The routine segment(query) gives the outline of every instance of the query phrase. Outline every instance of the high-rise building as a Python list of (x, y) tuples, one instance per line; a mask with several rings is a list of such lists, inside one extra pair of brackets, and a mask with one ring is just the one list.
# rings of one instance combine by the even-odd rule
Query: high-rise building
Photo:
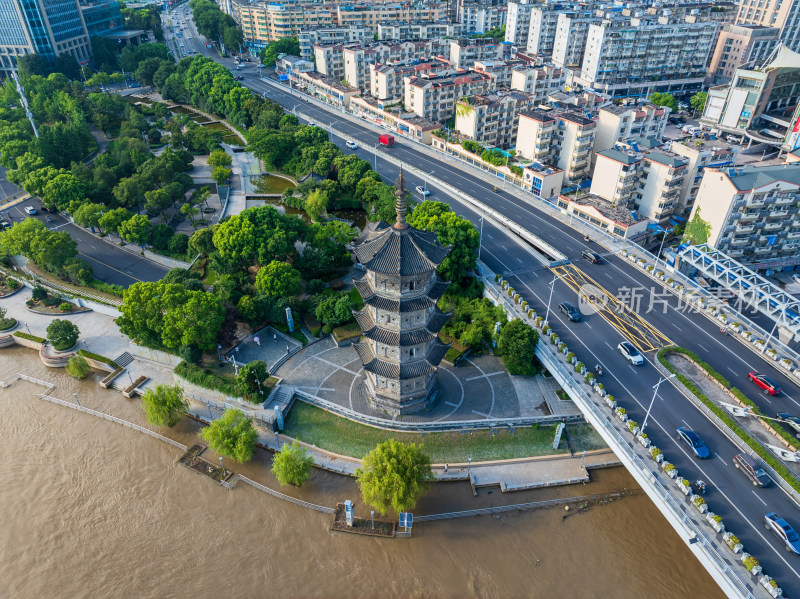
[(123, 31), (124, 27), (124, 20), (121, 14), (120, 6), (118, 0), (81, 0), (81, 10), (86, 28), (89, 36), (109, 36)]
[(736, 69), (747, 63), (751, 63), (751, 66), (762, 64), (773, 50), (781, 32), (777, 28), (753, 25), (726, 24), (721, 31), (708, 70), (708, 75), (718, 84), (727, 83), (732, 79)]
[(81, 64), (88, 64), (91, 57), (91, 48), (87, 31), (77, 0), (0, 0), (0, 71), (8, 71), (16, 69), (17, 60), (20, 56), (35, 53), (50, 61), (63, 54), (70, 54)]
[(577, 111), (571, 110), (545, 112), (534, 110), (520, 111), (516, 146), (517, 154), (526, 159), (553, 165), (564, 170), (564, 178), (570, 182), (577, 182), (586, 178), (590, 172), (590, 161), (596, 125), (594, 120)]
[(779, 29), (779, 40), (793, 51), (800, 51), (800, 0), (740, 0), (736, 22), (740, 25), (749, 24)]
[(655, 145), (660, 144), (667, 124), (668, 116), (671, 110), (666, 107), (649, 104), (634, 104), (627, 103), (620, 105), (611, 104), (600, 108), (598, 112), (597, 127), (595, 138), (594, 153), (613, 148), (620, 142), (635, 144)]
[[(579, 69), (582, 63), (588, 34), (589, 26), (602, 22), (602, 17), (596, 17), (592, 11), (571, 11), (558, 14), (552, 48), (552, 63), (559, 67), (565, 67), (575, 69)], [(534, 39), (538, 40), (541, 36), (534, 36), (532, 33), (529, 37), (529, 50)]]
[(484, 146), (493, 146), (503, 148), (508, 148), (514, 146), (516, 141), (520, 111), (531, 107), (533, 98), (528, 94), (514, 90), (496, 90), (487, 94), (467, 96), (458, 100), (456, 104), (455, 128), (458, 132), (471, 138)]
[(505, 41), (509, 42), (523, 48), (527, 47), (528, 34), (530, 25), (531, 13), (533, 5), (528, 3), (528, 0), (509, 1), (506, 22), (506, 30)]

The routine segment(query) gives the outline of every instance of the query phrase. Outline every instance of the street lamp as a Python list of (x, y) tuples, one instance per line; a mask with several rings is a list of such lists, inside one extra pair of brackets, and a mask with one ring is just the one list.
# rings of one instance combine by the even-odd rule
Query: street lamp
[(374, 157), (375, 155), (374, 164), (374, 170), (376, 173), (378, 172), (377, 161), (378, 158), (377, 149), (380, 144), (375, 144), (374, 147)]
[(336, 120), (329, 123), (329, 141), (332, 141), (333, 131), (332, 127), (333, 125), (334, 124), (339, 122), (340, 121)]
[(468, 477), (470, 476), (471, 464), (471, 457), (468, 457)]
[(226, 476), (226, 472), (223, 461), (223, 457), (221, 456), (220, 455), (219, 460), (220, 464), (223, 471), (223, 475)]
[(654, 393), (649, 406), (645, 417), (641, 427), (641, 433), (643, 433), (645, 429), (649, 415), (655, 400), (660, 385), (664, 382), (673, 378), (677, 376), (676, 374), (673, 374), (668, 377), (664, 378), (662, 377), (654, 387)]
[(550, 292), (547, 307), (545, 320), (545, 324), (549, 324), (549, 314), (552, 297), (554, 289), (554, 285), (558, 278), (558, 274), (554, 274), (554, 279), (549, 283), (550, 288)]
[[(659, 257), (660, 257), (663, 246), (665, 241), (666, 235), (671, 229), (664, 228), (663, 233), (662, 240), (660, 245), (659, 250), (656, 256), (656, 266), (658, 266)], [(666, 266), (666, 260), (665, 262), (665, 268)]]
[(481, 255), (482, 241), (482, 231), (484, 222), (484, 218), (480, 216), (479, 220), (480, 224), (479, 239), (479, 246), (477, 258), (477, 261), (480, 262)]

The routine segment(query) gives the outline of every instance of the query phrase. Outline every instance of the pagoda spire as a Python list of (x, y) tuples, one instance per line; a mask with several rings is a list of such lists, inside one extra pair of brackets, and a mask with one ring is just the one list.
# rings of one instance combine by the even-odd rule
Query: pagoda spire
[(395, 197), (396, 195), (396, 222), (394, 226), (397, 229), (404, 229), (408, 227), (405, 218), (407, 210), (407, 206), (405, 200), (405, 194), (403, 172), (401, 165), (399, 175), (396, 184)]

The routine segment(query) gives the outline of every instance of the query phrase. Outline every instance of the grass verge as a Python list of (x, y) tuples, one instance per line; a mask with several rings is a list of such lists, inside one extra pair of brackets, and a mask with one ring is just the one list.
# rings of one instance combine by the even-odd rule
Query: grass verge
[[(425, 452), (434, 463), (465, 462), (471, 457), (474, 462), (569, 453), (563, 437), (558, 450), (552, 449), (555, 427), (551, 425), (516, 428), (514, 433), (499, 429), (493, 436), (488, 430), (466, 432), (404, 433), (379, 429), (354, 422), (301, 401), (296, 401), (286, 420), (284, 434), (329, 451), (353, 457), (362, 458), (378, 444), (392, 438), (407, 443), (423, 443)], [(570, 424), (567, 429), (574, 451), (592, 450), (606, 447), (599, 435), (587, 424)]]

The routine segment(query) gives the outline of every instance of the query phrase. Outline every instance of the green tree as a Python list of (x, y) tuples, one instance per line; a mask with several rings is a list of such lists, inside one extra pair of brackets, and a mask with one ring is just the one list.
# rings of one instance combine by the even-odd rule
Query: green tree
[(303, 291), (300, 272), (285, 262), (274, 261), (258, 270), (255, 282), (255, 287), (259, 292), (269, 296), (278, 297), (288, 297), (295, 296)]
[(266, 382), (269, 377), (269, 373), (266, 365), (263, 361), (255, 360), (240, 368), (236, 378), (237, 386), (244, 398), (255, 403), (263, 403), (265, 398), (263, 392)]
[(515, 375), (530, 375), (535, 373), (533, 362), (535, 358), (535, 349), (539, 333), (520, 319), (514, 319), (501, 327), (497, 343), (497, 350), (510, 374)]
[(66, 367), (67, 374), (79, 380), (85, 379), (91, 371), (91, 367), (85, 358), (79, 355), (74, 355), (69, 360)]
[(690, 98), (690, 106), (694, 109), (696, 113), (702, 114), (704, 110), (707, 101), (708, 93), (706, 92), (698, 92)]
[(217, 166), (212, 168), (211, 173), (211, 177), (218, 185), (222, 185), (226, 183), (230, 178), (232, 170), (221, 166)]
[(712, 228), (711, 224), (704, 220), (700, 215), (701, 209), (698, 207), (692, 217), (686, 225), (683, 240), (684, 243), (688, 243), (692, 245), (700, 245), (706, 243)]
[(147, 420), (153, 425), (171, 427), (178, 423), (190, 406), (184, 397), (183, 389), (178, 385), (167, 385), (159, 384), (153, 389), (147, 389), (142, 396), (142, 404)]
[(305, 447), (301, 446), (295, 439), (290, 447), (287, 443), (283, 444), (281, 451), (273, 457), (273, 461), (272, 470), (281, 486), (291, 485), (299, 487), (307, 480), (311, 473), (314, 462), (313, 457), (309, 455)]
[(211, 152), (208, 159), (208, 165), (212, 167), (228, 167), (232, 164), (232, 159), (230, 155), (223, 150), (219, 149)]
[(353, 319), (352, 308), (350, 299), (348, 293), (342, 293), (338, 297), (334, 296), (325, 299), (319, 303), (315, 311), (315, 315), (318, 320), (324, 324), (323, 333), (329, 333), (334, 328)]
[(278, 54), (287, 54), (295, 56), (299, 56), (300, 52), (299, 41), (297, 37), (286, 37), (271, 42), (260, 52), (259, 56), (263, 64), (269, 67), (274, 66), (278, 58)]
[(86, 191), (82, 182), (70, 173), (63, 173), (58, 175), (45, 184), (42, 196), (43, 204), (50, 208), (57, 208), (64, 211), (73, 201), (82, 202), (86, 201)]
[(100, 219), (108, 209), (104, 204), (94, 203), (85, 203), (80, 206), (72, 215), (75, 222), (84, 227), (99, 226)]
[(151, 223), (147, 216), (143, 215), (134, 215), (120, 225), (118, 231), (121, 238), (126, 241), (140, 245), (145, 245), (149, 240), (152, 227)]
[(664, 92), (654, 92), (649, 99), (651, 103), (655, 105), (668, 107), (674, 112), (678, 112), (678, 102), (672, 94)]
[(119, 233), (119, 227), (133, 216), (126, 208), (121, 207), (108, 211), (99, 218), (98, 225), (108, 232)]
[(76, 343), (80, 334), (79, 328), (75, 324), (68, 320), (58, 319), (54, 319), (48, 326), (46, 330), (48, 339), (57, 351), (62, 351), (73, 347)]
[(209, 443), (210, 448), (217, 453), (235, 460), (240, 463), (247, 462), (252, 458), (258, 435), (257, 431), (253, 425), (252, 419), (247, 418), (242, 411), (230, 407), (220, 418), (215, 420), (206, 428), (200, 432), (200, 436)]
[(476, 227), (466, 219), (452, 212), (448, 205), (440, 202), (426, 200), (416, 206), (407, 220), (409, 224), (419, 229), (435, 232), (438, 240), (442, 245), (450, 246), (450, 252), (441, 264), (438, 271), (445, 280), (458, 281), (466, 271), (475, 267), (477, 260), (477, 252), (480, 242), (480, 234)]
[(421, 496), (427, 490), (428, 484), (433, 478), (430, 459), (422, 450), (422, 445), (412, 444), (403, 444), (393, 438), (378, 445), (363, 458), (362, 467), (356, 470), (357, 482), (361, 490), (364, 500), (384, 515), (390, 508), (400, 512), (412, 510)]
[(196, 229), (197, 225), (194, 218), (200, 211), (199, 209), (195, 207), (188, 203), (184, 203), (180, 208), (180, 213), (185, 216), (189, 217), (191, 225)]
[(214, 233), (214, 229), (201, 229), (192, 235), (189, 241), (189, 248), (194, 252), (203, 256), (207, 256), (215, 250), (213, 241)]
[(318, 189), (314, 191), (306, 198), (304, 206), (306, 212), (311, 220), (315, 222), (319, 221), (325, 215), (329, 201), (329, 196), (323, 189)]

